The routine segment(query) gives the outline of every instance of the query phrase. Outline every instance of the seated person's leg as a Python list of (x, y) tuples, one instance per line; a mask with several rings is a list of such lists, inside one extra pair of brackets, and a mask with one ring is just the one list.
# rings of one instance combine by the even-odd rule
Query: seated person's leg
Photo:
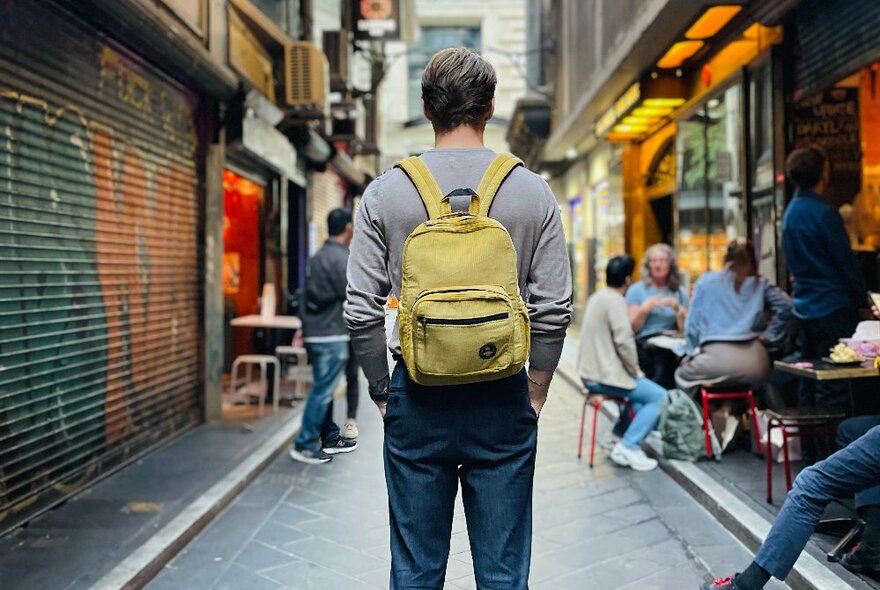
[[(798, 477), (769, 534), (749, 568), (734, 580), (737, 590), (757, 590), (763, 587), (771, 575), (781, 580), (785, 579), (813, 532), (827, 504), (836, 498), (845, 497), (880, 484), (880, 427), (875, 427), (864, 436), (827, 459), (803, 471)], [(734, 588), (728, 585), (710, 583), (703, 586), (705, 590)]]
[[(869, 571), (880, 571), (880, 486), (876, 486), (855, 494), (855, 504), (860, 517), (865, 521), (865, 528), (856, 550), (844, 556), (841, 560), (841, 564), (852, 571), (859, 573)], [(845, 447), (862, 436), (873, 427), (880, 426), (880, 415), (853, 417), (839, 424), (837, 442), (841, 447)]]
[(616, 444), (612, 451), (610, 459), (619, 465), (627, 466), (639, 471), (648, 471), (657, 467), (657, 462), (653, 459), (648, 458), (641, 449), (641, 444), (656, 424), (659, 416), (659, 407), (668, 392), (656, 384), (644, 378), (639, 378), (635, 389), (629, 390), (592, 382), (585, 382), (585, 386), (593, 393), (613, 396), (630, 400), (634, 404), (642, 404), (641, 408), (625, 432), (621, 441)]
[(639, 448), (644, 440), (656, 426), (659, 418), (660, 406), (668, 395), (668, 391), (645, 377), (637, 379), (636, 388), (628, 393), (627, 397), (633, 404), (636, 414), (634, 418), (624, 434), (623, 439), (624, 444), (630, 448)]

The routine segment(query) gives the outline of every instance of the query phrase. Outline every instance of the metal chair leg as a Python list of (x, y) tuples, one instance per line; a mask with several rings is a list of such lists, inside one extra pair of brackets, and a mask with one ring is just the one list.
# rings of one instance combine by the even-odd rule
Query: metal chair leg
[(586, 409), (589, 401), (585, 398), (582, 408), (582, 412), (580, 422), (580, 429), (578, 449), (577, 458), (580, 460), (582, 456), (582, 451), (584, 431)]
[(786, 426), (783, 424), (781, 428), (783, 436), (783, 451), (786, 482), (786, 492), (790, 491), (792, 487), (791, 466), (788, 441), (789, 435)]
[(710, 439), (709, 420), (709, 414), (708, 393), (705, 388), (701, 388), (703, 416), (704, 423), (703, 425), (706, 449), (706, 455), (709, 460), (712, 456), (712, 447)]
[(749, 391), (748, 400), (752, 421), (752, 425), (756, 443), (756, 447), (759, 454), (763, 453), (763, 448), (760, 433), (760, 427), (758, 423), (755, 400), (754, 397), (753, 392)]
[(590, 454), (590, 458), (589, 465), (592, 470), (594, 463), (595, 442), (597, 425), (599, 410), (601, 403), (594, 403), (593, 406), (594, 413), (593, 418), (593, 422), (591, 438)]

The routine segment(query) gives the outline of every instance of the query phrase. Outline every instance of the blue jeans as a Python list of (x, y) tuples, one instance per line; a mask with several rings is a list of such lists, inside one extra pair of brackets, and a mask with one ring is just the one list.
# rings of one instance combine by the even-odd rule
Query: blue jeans
[(384, 462), (389, 501), (392, 561), (390, 586), (391, 590), (430, 590), (443, 588), (450, 543), (455, 499), (460, 481), (477, 587), (483, 590), (524, 590), (528, 589), (532, 528), (532, 495), (537, 439), (537, 417), (529, 401), (527, 378), (524, 371), (510, 378), (470, 385), (429, 387), (417, 385), (410, 380), (401, 362), (392, 373), (385, 418)]
[(779, 580), (784, 580), (811, 536), (826, 507), (832, 500), (870, 489), (880, 484), (880, 426), (876, 426), (848, 446), (820, 462), (804, 470), (797, 478), (767, 538), (755, 557), (755, 562)]
[[(837, 442), (840, 448), (844, 448), (852, 443), (876, 426), (880, 425), (880, 415), (870, 415), (846, 419), (838, 426), (837, 433)], [(880, 505), (880, 486), (876, 486), (866, 490), (855, 493), (855, 504), (857, 509), (869, 506)]]
[(322, 434), (326, 437), (335, 426), (328, 418), (328, 411), (331, 406), (332, 397), (349, 357), (349, 341), (306, 343), (314, 374), (313, 385), (304, 410), (301, 429), (294, 442), (295, 448), (301, 450), (317, 450), (320, 446)]
[(656, 383), (646, 378), (642, 377), (636, 380), (636, 388), (630, 390), (606, 385), (592, 381), (584, 380), (584, 384), (591, 393), (609, 395), (624, 398), (630, 401), (636, 414), (626, 430), (622, 438), (624, 445), (632, 449), (640, 448), (644, 440), (656, 426), (659, 420), (660, 406), (668, 396), (668, 391)]

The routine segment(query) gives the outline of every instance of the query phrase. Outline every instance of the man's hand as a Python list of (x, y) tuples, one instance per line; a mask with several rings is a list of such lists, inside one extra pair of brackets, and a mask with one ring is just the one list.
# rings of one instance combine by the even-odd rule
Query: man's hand
[(372, 400), (376, 405), (383, 419), (386, 413), (388, 388), (390, 383), (390, 377), (386, 375), (386, 376), (379, 380), (368, 384), (368, 392)]
[(549, 387), (553, 372), (531, 369), (527, 372), (530, 402), (537, 416), (539, 416), (547, 398)]
[(858, 310), (858, 313), (860, 320), (867, 321), (876, 320), (880, 319), (880, 311), (877, 307), (872, 305), (869, 309), (862, 308)]

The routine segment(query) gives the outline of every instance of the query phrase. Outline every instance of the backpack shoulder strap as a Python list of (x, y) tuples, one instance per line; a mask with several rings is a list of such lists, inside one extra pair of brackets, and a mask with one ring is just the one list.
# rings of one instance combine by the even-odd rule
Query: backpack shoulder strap
[(497, 156), (488, 167), (476, 191), (479, 197), (480, 207), (479, 214), (487, 217), (495, 196), (501, 185), (514, 168), (524, 164), (520, 159), (508, 153), (504, 153)]
[(412, 156), (398, 162), (395, 166), (403, 170), (413, 183), (426, 208), (429, 219), (435, 219), (441, 215), (441, 203), (443, 196), (440, 188), (435, 179), (428, 168), (420, 158), (416, 156)]

